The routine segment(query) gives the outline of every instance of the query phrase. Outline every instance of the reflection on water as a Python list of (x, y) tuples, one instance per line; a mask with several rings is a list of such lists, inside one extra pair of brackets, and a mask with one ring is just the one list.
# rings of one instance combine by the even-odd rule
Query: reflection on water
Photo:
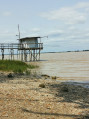
[(89, 52), (68, 52), (64, 53), (47, 53), (41, 54), (41, 60), (40, 62), (36, 62), (34, 63), (40, 66), (39, 71), (41, 73), (47, 74), (52, 76), (55, 75), (59, 77), (66, 78), (66, 79), (81, 80), (79, 79), (84, 80), (89, 80)]

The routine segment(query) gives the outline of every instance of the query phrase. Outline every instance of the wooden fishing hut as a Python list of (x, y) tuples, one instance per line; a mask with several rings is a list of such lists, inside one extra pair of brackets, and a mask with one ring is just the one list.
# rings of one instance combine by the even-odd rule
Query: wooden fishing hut
[(9, 49), (7, 50), (10, 52), (8, 53), (9, 57), (10, 60), (14, 60), (14, 54), (17, 50), (16, 56), (17, 54), (17, 60), (26, 61), (24, 62), (31, 61), (35, 61), (40, 60), (40, 53), (43, 48), (43, 43), (41, 43), (41, 37), (27, 37), (23, 38), (20, 38), (18, 39), (19, 43), (0, 43), (1, 55), (3, 61), (5, 58), (5, 50)]
[[(21, 58), (23, 62), (23, 60), (24, 58), (24, 61), (27, 61), (28, 58), (26, 57), (28, 56), (30, 61), (35, 61), (40, 60), (40, 52), (43, 48), (43, 43), (41, 43), (41, 37), (27, 37), (18, 39), (19, 40), (19, 44), (21, 44), (20, 48), (18, 50), (22, 51), (21, 52), (21, 56), (22, 58)], [(29, 57), (28, 55), (29, 53)]]

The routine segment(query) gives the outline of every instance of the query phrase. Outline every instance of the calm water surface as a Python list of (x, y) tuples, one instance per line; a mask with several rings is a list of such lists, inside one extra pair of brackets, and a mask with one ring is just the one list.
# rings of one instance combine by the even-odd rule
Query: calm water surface
[(39, 69), (38, 70), (40, 73), (47, 74), (52, 76), (56, 76), (61, 77), (65, 79), (81, 80), (85, 80), (89, 81), (89, 52), (68, 52), (64, 53), (47, 53), (41, 54), (41, 61), (39, 62), (35, 62), (35, 64), (39, 65)]
[[(58, 53), (45, 53), (41, 54), (41, 61), (37, 62), (32, 62), (32, 64), (34, 64), (39, 65), (39, 69), (37, 69), (37, 71), (43, 74), (46, 74), (52, 76), (56, 76), (61, 77), (65, 79), (72, 80), (70, 79), (74, 80), (79, 81), (77, 80), (89, 81), (89, 53), (88, 51), (86, 52), (74, 52)], [(7, 56), (4, 56), (8, 59), (9, 58), (8, 54)]]

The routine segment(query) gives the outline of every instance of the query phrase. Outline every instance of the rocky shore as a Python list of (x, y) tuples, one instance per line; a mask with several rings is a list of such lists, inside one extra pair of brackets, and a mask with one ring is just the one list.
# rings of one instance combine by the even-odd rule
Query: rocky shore
[(16, 75), (8, 73), (0, 73), (0, 119), (44, 119), (89, 119), (89, 89), (84, 87), (80, 85), (75, 85), (72, 83), (68, 82), (56, 81), (57, 79), (59, 80), (63, 80), (59, 77), (51, 77), (47, 75), (34, 75), (36, 76), (30, 75), (24, 75), (20, 74)]

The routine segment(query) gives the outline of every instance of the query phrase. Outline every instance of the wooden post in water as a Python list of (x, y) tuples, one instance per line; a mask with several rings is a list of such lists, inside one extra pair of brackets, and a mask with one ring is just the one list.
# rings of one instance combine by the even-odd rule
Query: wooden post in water
[(9, 53), (8, 58), (10, 61), (10, 49), (8, 49), (8, 55)]
[(23, 61), (23, 50), (21, 50), (21, 61)]
[(26, 63), (27, 59), (27, 54), (25, 49), (24, 51), (24, 60)]
[(17, 61), (18, 59), (18, 48), (17, 50)]
[(35, 59), (37, 62), (37, 49), (36, 51)]
[(5, 48), (1, 49), (2, 55), (2, 60), (4, 60), (4, 49)]
[(31, 54), (30, 61), (32, 61), (32, 50), (30, 50)]
[(33, 61), (35, 61), (35, 50), (33, 50)]
[(15, 59), (14, 54), (15, 50), (17, 53), (17, 59), (21, 60), (22, 61), (26, 61), (24, 62), (29, 61), (37, 61), (39, 59), (40, 61), (40, 53), (41, 49), (42, 49), (44, 48), (39, 46), (41, 45), (38, 43), (39, 45), (38, 46), (34, 46), (32, 42), (31, 48), (28, 42), (28, 44), (26, 43), (27, 44), (22, 43), (24, 44), (20, 43), (19, 44), (15, 43), (11, 44), (13, 43), (9, 44), (10, 43), (1, 43), (0, 45), (2, 60), (6, 59), (5, 58), (5, 52), (3, 51), (8, 50), (8, 54), (10, 55), (8, 55), (10, 60), (14, 60)]
[(19, 61), (20, 59), (20, 49), (19, 51)]
[(29, 59), (28, 60), (30, 61), (30, 49), (29, 51), (28, 57)]
[(13, 53), (12, 48), (10, 52), (11, 52), (11, 59), (12, 61)]
[(14, 48), (12, 51), (13, 57), (13, 61), (14, 59)]
[(40, 48), (39, 50), (39, 61), (40, 59)]

